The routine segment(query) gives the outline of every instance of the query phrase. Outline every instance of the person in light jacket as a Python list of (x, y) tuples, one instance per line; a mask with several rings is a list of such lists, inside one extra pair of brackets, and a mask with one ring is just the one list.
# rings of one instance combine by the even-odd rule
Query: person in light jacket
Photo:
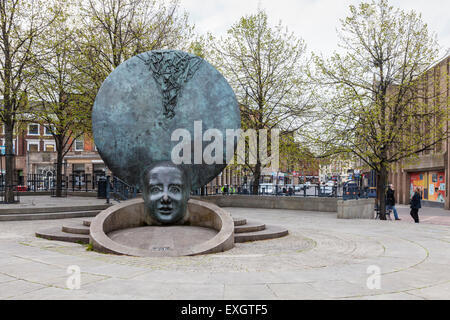
[(410, 214), (416, 223), (419, 223), (419, 217), (418, 212), (421, 207), (421, 188), (419, 187), (418, 186), (415, 190), (415, 192), (411, 200), (411, 202), (410, 206), (411, 210)]

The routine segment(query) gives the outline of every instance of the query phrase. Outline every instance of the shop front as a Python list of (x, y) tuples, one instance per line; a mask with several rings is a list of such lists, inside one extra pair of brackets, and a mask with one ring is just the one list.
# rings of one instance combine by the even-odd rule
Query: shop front
[(415, 188), (419, 186), (422, 190), (422, 198), (423, 200), (435, 203), (445, 203), (446, 188), (445, 177), (445, 171), (427, 171), (423, 172), (414, 172), (410, 173), (410, 199), (414, 193)]

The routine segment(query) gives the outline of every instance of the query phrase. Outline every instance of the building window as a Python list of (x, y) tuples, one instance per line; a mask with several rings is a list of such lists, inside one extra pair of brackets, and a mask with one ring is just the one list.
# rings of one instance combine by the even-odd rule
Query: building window
[(32, 141), (28, 140), (27, 143), (27, 150), (30, 152), (39, 152), (40, 150), (39, 146), (40, 144), (38, 140), (34, 141)]
[(76, 173), (81, 174), (79, 173), (84, 173), (85, 169), (85, 164), (73, 164), (73, 172)]
[(49, 141), (47, 142), (48, 141), (44, 142), (44, 151), (50, 152), (54, 152), (56, 150), (55, 147), (55, 142), (53, 141)]
[(75, 140), (75, 151), (83, 151), (84, 149), (84, 139), (82, 138), (80, 138)]
[(40, 128), (39, 124), (29, 124), (28, 127), (28, 135), (37, 135), (41, 134), (39, 132), (39, 128)]
[(49, 136), (53, 135), (50, 133), (53, 132), (54, 132), (54, 127), (50, 125), (48, 125), (43, 128), (45, 128), (44, 131), (44, 135)]

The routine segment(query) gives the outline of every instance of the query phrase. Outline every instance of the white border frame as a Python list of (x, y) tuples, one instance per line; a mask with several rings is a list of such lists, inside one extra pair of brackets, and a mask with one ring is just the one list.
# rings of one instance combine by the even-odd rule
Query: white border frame
[(44, 125), (44, 136), (48, 137), (53, 135), (50, 133), (46, 134), (48, 133), (46, 133), (47, 127), (55, 127), (52, 125)]
[[(84, 138), (78, 138), (79, 139), (75, 139), (73, 146), (73, 150), (79, 152), (84, 151), (85, 145), (85, 143)], [(82, 139), (83, 143), (83, 148), (81, 149), (77, 149), (77, 141), (81, 140)]]
[[(42, 151), (47, 152), (56, 152), (56, 144), (54, 140), (44, 140), (44, 150)], [(46, 149), (47, 145), (52, 145), (54, 149), (53, 151), (47, 151)]]
[(30, 152), (30, 145), (36, 145), (36, 144), (38, 145), (38, 149), (37, 152), (40, 152), (40, 140), (32, 139), (26, 139), (27, 147), (27, 152)]
[[(40, 136), (40, 124), (38, 123), (29, 123), (27, 126), (27, 135), (30, 136)], [(29, 125), (37, 125), (38, 127), (38, 132), (39, 133), (35, 134), (30, 133), (29, 127), (31, 126)]]

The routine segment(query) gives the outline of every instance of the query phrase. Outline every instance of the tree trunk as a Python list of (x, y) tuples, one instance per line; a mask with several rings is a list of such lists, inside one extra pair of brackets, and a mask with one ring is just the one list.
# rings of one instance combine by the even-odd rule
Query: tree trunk
[(62, 197), (62, 176), (63, 156), (63, 151), (64, 153), (63, 146), (63, 141), (64, 137), (56, 137), (57, 153), (56, 175), (56, 191), (55, 196), (58, 197)]
[(387, 179), (387, 168), (383, 166), (378, 174), (379, 180), (378, 178), (377, 185), (377, 196), (378, 204), (380, 211), (380, 220), (386, 220), (386, 199), (385, 194)]
[(62, 197), (62, 157), (61, 159), (59, 153), (57, 157), (56, 176), (56, 197)]
[(5, 203), (14, 203), (14, 185), (15, 163), (15, 159), (13, 147), (13, 125), (11, 121), (7, 118), (5, 125)]
[(258, 161), (255, 167), (253, 174), (253, 195), (258, 195), (259, 187), (259, 182), (261, 175), (261, 163)]

